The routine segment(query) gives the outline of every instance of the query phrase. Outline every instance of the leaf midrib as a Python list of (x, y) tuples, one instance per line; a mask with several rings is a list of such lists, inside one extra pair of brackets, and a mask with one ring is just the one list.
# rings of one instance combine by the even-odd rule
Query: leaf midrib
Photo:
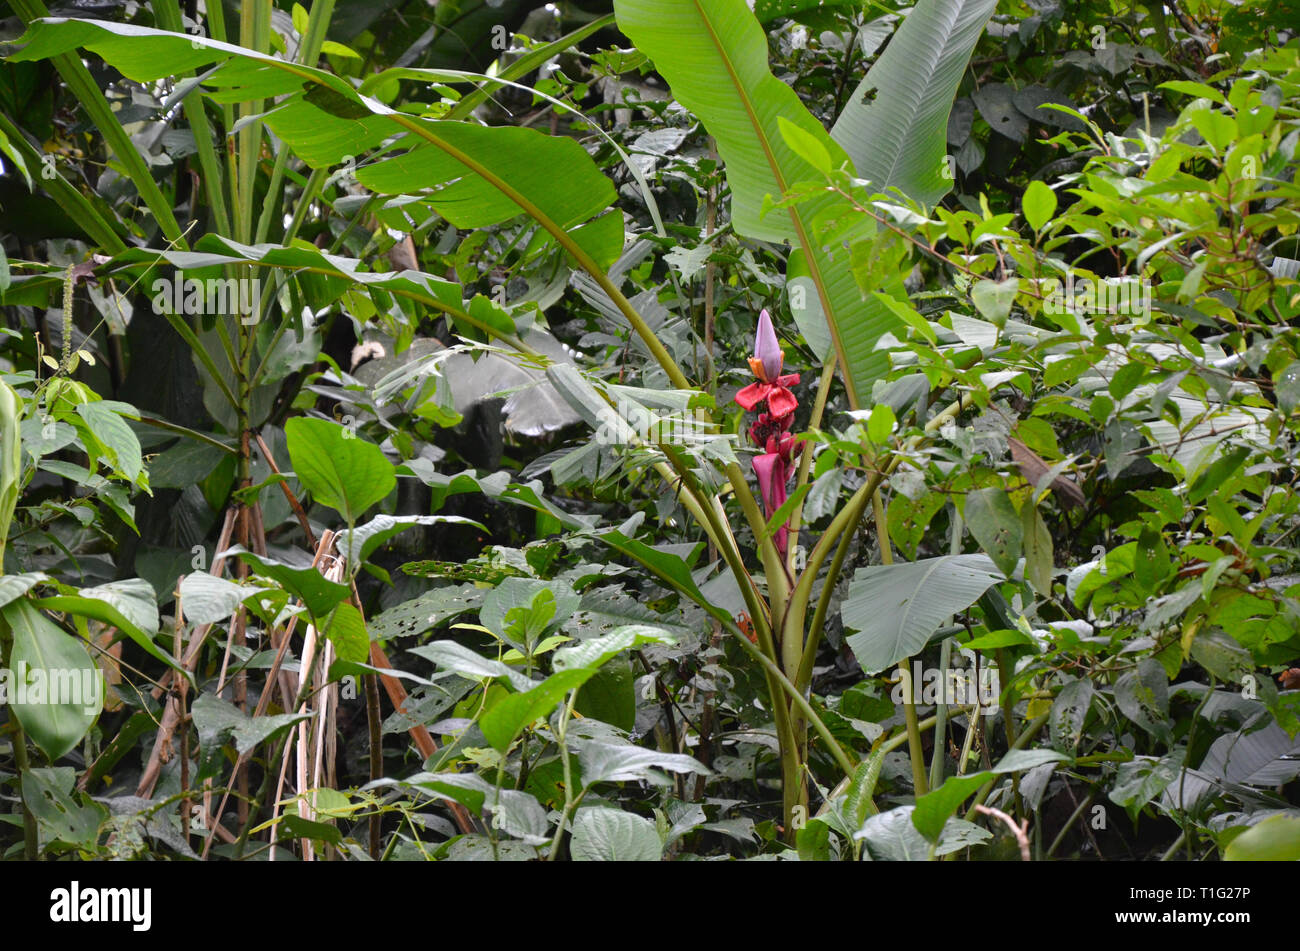
[[(789, 206), (788, 211), (805, 257), (805, 261), (818, 292), (839, 363), (844, 371), (842, 375), (850, 405), (854, 408), (859, 408), (856, 386), (849, 369), (850, 365), (835, 322), (835, 312), (827, 293), (825, 280), (818, 257), (818, 249), (809, 242), (807, 230), (795, 206)], [(731, 80), (782, 195), (788, 190), (788, 185), (751, 100), (726, 50), (704, 10), (701, 0), (691, 1)]]

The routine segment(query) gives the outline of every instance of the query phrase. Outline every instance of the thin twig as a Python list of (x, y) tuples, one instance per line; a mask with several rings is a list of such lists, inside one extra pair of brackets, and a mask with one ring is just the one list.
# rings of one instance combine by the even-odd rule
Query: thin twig
[(1016, 838), (1020, 849), (1022, 860), (1027, 862), (1031, 860), (1030, 848), (1027, 835), (1028, 819), (1022, 819), (1018, 825), (1011, 816), (1001, 810), (978, 803), (975, 808), (978, 813), (992, 816), (1002, 821), (1009, 827)]
[[(177, 726), (178, 709), (169, 703), (165, 708), (150, 756), (136, 789), (136, 795), (145, 798), (150, 798), (161, 771), (163, 749), (170, 749), (171, 738)], [(236, 508), (232, 505), (228, 510), (209, 571), (214, 576), (220, 576), (226, 559), (216, 554), (228, 547), (235, 520)], [(205, 624), (195, 629), (183, 659), (178, 658), (187, 672), (193, 673), (203, 644), (212, 625)], [(158, 687), (154, 689), (153, 696), (158, 699), (177, 675), (170, 669)], [(85, 789), (92, 771), (87, 770), (80, 780), (79, 788)]]

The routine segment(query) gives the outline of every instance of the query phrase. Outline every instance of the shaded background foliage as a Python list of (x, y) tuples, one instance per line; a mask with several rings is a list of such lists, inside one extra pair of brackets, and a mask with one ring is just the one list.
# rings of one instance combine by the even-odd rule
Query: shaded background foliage
[[(59, 310), (63, 270), (109, 248), (23, 174), (8, 151), (0, 182), (8, 273), (3, 368), (20, 386), (67, 343), (92, 355), (74, 374), (92, 393), (208, 439), (128, 419), (151, 489), (123, 475), (119, 451), (99, 484), (67, 466), (97, 462), (80, 429), (22, 433), (48, 463), (25, 483), (4, 572), (42, 571), (72, 588), (145, 578), (157, 601), (133, 621), (169, 652), (175, 578), (205, 569), (231, 503), (257, 501), (268, 558), (300, 568), (314, 549), (261, 452), (235, 453), (243, 427), (262, 436), (294, 497), (316, 496), (284, 427), (295, 416), (330, 418), (404, 468), (379, 514), (469, 520), (417, 524), (377, 545), (354, 580), (370, 640), (395, 646), (413, 680), (405, 715), (385, 706), (378, 757), (355, 666), (331, 671), (343, 680), (335, 787), (350, 795), (278, 821), (275, 835), (356, 856), (379, 841), (388, 857), (862, 856), (1017, 855), (1004, 828), (949, 817), (973, 794), (1030, 821), (1034, 857), (1222, 855), (1249, 825), (1296, 822), (1290, 758), (1299, 724), (1285, 672), (1298, 653), (1294, 531), (1295, 336), (1295, 19), (1288, 4), (1172, 4), (999, 3), (960, 80), (945, 134), (953, 189), (925, 216), (835, 171), (808, 189), (837, 189), (825, 235), (873, 216), (894, 224), (848, 260), (864, 293), (891, 281), (908, 291), (889, 378), (853, 406), (838, 382), (817, 425), (810, 420), (824, 354), (805, 323), (781, 326), (787, 364), (802, 371), (795, 431), (809, 429), (817, 453), (799, 541), (809, 550), (879, 459), (959, 393), (970, 396), (959, 425), (912, 456), (887, 486), (887, 512), (851, 540), (811, 682), (813, 707), (867, 771), (845, 784), (824, 741), (810, 745), (813, 821), (797, 830), (779, 808), (781, 775), (762, 671), (705, 610), (596, 541), (589, 525), (620, 526), (680, 563), (711, 603), (738, 617), (744, 605), (680, 500), (640, 456), (598, 444), (577, 400), (534, 364), (461, 346), (488, 341), (482, 327), (384, 289), (340, 288), (310, 273), (275, 287), (277, 318), (248, 334), (267, 370), (238, 418), (184, 338), (160, 328), (147, 279), (115, 298), (142, 271), (106, 268), (77, 286), (70, 322)], [(337, 3), (322, 63), (357, 81), (386, 68), (499, 71), (587, 24), (598, 27), (495, 89), (474, 115), (483, 125), (529, 127), (581, 144), (612, 184), (627, 240), (609, 272), (731, 433), (749, 425), (735, 405), (760, 308), (790, 305), (788, 248), (735, 233), (729, 183), (706, 125), (672, 100), (668, 81), (608, 19), (610, 3)], [(549, 358), (645, 398), (668, 381), (607, 294), (524, 221), (460, 228), (418, 203), (381, 202), (344, 174), (311, 185), (311, 169), (287, 162), (280, 194), (268, 136), (253, 165), (250, 207), (308, 208), (294, 237), (370, 273), (418, 272), (456, 282), (473, 318), (499, 320)], [(18, 789), (45, 782), (81, 825), (36, 815), (41, 852), (107, 856), (125, 848), (111, 830), (139, 826), (158, 855), (202, 852), (203, 830), (182, 831), (176, 808), (185, 782), (231, 777), (242, 748), (215, 707), (225, 621), (195, 671), (194, 771), (182, 778), (177, 754), (137, 801), (113, 803), (145, 775), (161, 704), (130, 671), (166, 669), (130, 638), (105, 663), (118, 703), (55, 761), (8, 769), (14, 852), (23, 850)], [(978, 728), (960, 707), (919, 703), (915, 711), (942, 719), (913, 751), (888, 669), (866, 670), (850, 606), (882, 564), (882, 548), (903, 562), (985, 552), (1004, 571), (907, 651), (933, 668), (977, 656), (1000, 671), (1003, 713)], [(80, 192), (124, 245), (163, 252), (168, 232), (49, 60), (0, 62), (0, 114)], [(892, 41), (903, 14), (884, 5), (756, 3), (773, 72), (829, 128)], [(189, 115), (172, 99), (176, 84), (135, 83), (88, 55), (89, 70), (127, 128), (191, 247), (218, 229)], [(636, 626), (661, 631), (597, 670), (552, 720), (546, 708), (497, 745), (480, 720), (521, 688), (449, 659), (447, 640), (483, 652), (472, 618), (536, 673), (554, 650)], [(1098, 317), (1086, 331), (1053, 320), (1034, 281), (1069, 267), (1098, 278), (1140, 275), (1156, 284), (1152, 320)], [(1194, 401), (1247, 416), (1248, 438), (1196, 456)], [(390, 106), (454, 102), (449, 78), (393, 76), (368, 92)], [(50, 15), (167, 27), (152, 5), (51, 8)], [(251, 750), (252, 788), (274, 773), (285, 723), (265, 724)], [(270, 659), (242, 646), (229, 649), (254, 698)], [(218, 818), (247, 829), (272, 816), (267, 796)], [(306, 36), (305, 19), (277, 6), (270, 22), (285, 44)], [(310, 505), (310, 529), (341, 529), (337, 507)], [(447, 741), (435, 757), (407, 738), (415, 725)], [(100, 617), (81, 633), (106, 645), (123, 626)], [(551, 831), (546, 809), (573, 815), (572, 844)], [(207, 318), (195, 328), (202, 348), (220, 353), (218, 328)], [(1052, 187), (1046, 218), (1029, 206), (1034, 181)], [(1261, 176), (1269, 193), (1242, 200), (1231, 189)], [(735, 534), (747, 556), (762, 546), (737, 516)], [(569, 772), (580, 764), (588, 797), (578, 809)], [(922, 808), (917, 759), (937, 790)], [(13, 10), (0, 4), (9, 39), (24, 32)], [(280, 244), (290, 225), (270, 215), (267, 239)], [(1168, 257), (1148, 252), (1174, 233), (1185, 237)], [(240, 580), (266, 576), (266, 565), (241, 560)], [(459, 828), (447, 800), (475, 815)], [(915, 815), (939, 810), (933, 835)], [(241, 10), (224, 6), (232, 36)]]

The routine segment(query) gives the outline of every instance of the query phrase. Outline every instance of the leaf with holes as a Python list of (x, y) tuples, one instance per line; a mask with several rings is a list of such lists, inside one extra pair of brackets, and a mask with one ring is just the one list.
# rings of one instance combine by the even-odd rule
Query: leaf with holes
[(1007, 492), (998, 486), (968, 492), (965, 502), (964, 517), (972, 534), (1005, 575), (1010, 576), (1015, 570), (1021, 555), (1023, 538), (1020, 518)]
[(1169, 723), (1168, 694), (1168, 681), (1163, 667), (1157, 662), (1149, 658), (1142, 661), (1135, 670), (1128, 670), (1115, 681), (1114, 696), (1116, 703), (1124, 715), (1151, 735), (1166, 743), (1173, 742)]

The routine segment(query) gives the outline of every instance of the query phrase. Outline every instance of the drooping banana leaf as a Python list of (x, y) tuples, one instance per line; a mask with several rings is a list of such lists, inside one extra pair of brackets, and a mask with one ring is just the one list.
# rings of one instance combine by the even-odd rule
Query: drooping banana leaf
[[(816, 199), (762, 214), (767, 196), (779, 199), (792, 185), (823, 178), (822, 173), (792, 149), (781, 132), (779, 120), (784, 119), (825, 149), (833, 167), (849, 163), (848, 156), (805, 108), (794, 91), (769, 71), (766, 35), (744, 0), (616, 0), (615, 12), (620, 27), (666, 78), (675, 98), (699, 117), (716, 141), (732, 193), (732, 217), (737, 233), (760, 240), (790, 241), (797, 253), (791, 267), (811, 280), (821, 312), (829, 317), (828, 324), (852, 404), (858, 406), (869, 398), (871, 383), (889, 370), (887, 356), (872, 349), (884, 332), (901, 330), (899, 322), (880, 302), (862, 295), (851, 272), (846, 249), (833, 256), (817, 244), (814, 220), (829, 207), (830, 199)], [(855, 237), (870, 237), (869, 218)]]
[(952, 188), (952, 177), (946, 173), (946, 129), (955, 93), (972, 51), (996, 5), (996, 0), (921, 0), (909, 14), (885, 50), (855, 90), (830, 133), (852, 158), (858, 174), (881, 190), (893, 185), (915, 200), (931, 206)]
[[(732, 214), (736, 232), (755, 239), (792, 242), (790, 276), (811, 282), (838, 358), (851, 404), (858, 407), (870, 399), (872, 384), (888, 371), (888, 356), (874, 348), (885, 333), (903, 334), (902, 322), (875, 295), (864, 294), (853, 278), (847, 250), (830, 253), (818, 241), (816, 223), (833, 210), (834, 195), (763, 213), (767, 197), (778, 198), (797, 183), (822, 180), (824, 171), (800, 155), (823, 150), (830, 165), (865, 173), (853, 164), (863, 157), (873, 169), (883, 164), (870, 149), (862, 149), (859, 135), (843, 137), (853, 146), (847, 152), (804, 107), (793, 90), (770, 73), (765, 32), (744, 0), (615, 0), (615, 12), (621, 29), (652, 59), (679, 101), (697, 115), (715, 138), (732, 193)], [(880, 90), (876, 100), (886, 100), (919, 86), (926, 107), (947, 94), (941, 113), (913, 108), (910, 121), (934, 126), (904, 128), (903, 142), (929, 144), (936, 134), (942, 145), (953, 92), (948, 83), (952, 60), (968, 55), (984, 19), (971, 31), (972, 14), (939, 16), (942, 25), (926, 33), (938, 43), (938, 52), (901, 65), (887, 70), (888, 87)], [(963, 0), (920, 0), (910, 17), (925, 9), (924, 25), (952, 6), (963, 8)], [(872, 182), (880, 188), (893, 184), (907, 190), (919, 181), (908, 164), (894, 163), (902, 178)], [(879, 274), (876, 290), (901, 298), (904, 292), (896, 275)], [(870, 239), (873, 223), (867, 218), (859, 228), (836, 236), (850, 242)], [(782, 132), (782, 119), (809, 145), (796, 153)], [(855, 111), (843, 128), (856, 132), (867, 123)], [(940, 152), (932, 163), (937, 176), (942, 165)]]
[[(381, 194), (417, 195), (457, 227), (486, 227), (527, 213), (571, 254), (587, 256), (599, 268), (606, 268), (622, 250), (622, 216), (607, 211), (616, 194), (612, 184), (578, 142), (517, 127), (494, 128), (424, 118), (391, 109), (372, 98), (360, 95), (349, 82), (326, 71), (274, 58), (223, 42), (113, 22), (47, 19), (33, 22), (13, 60), (39, 60), (80, 48), (96, 53), (130, 79), (147, 82), (189, 71), (203, 72), (204, 93), (216, 102), (229, 103), (279, 99), (264, 120), (277, 136), (313, 168), (340, 165), (358, 159), (357, 180)], [(366, 162), (366, 152), (395, 137), (380, 156)]]

